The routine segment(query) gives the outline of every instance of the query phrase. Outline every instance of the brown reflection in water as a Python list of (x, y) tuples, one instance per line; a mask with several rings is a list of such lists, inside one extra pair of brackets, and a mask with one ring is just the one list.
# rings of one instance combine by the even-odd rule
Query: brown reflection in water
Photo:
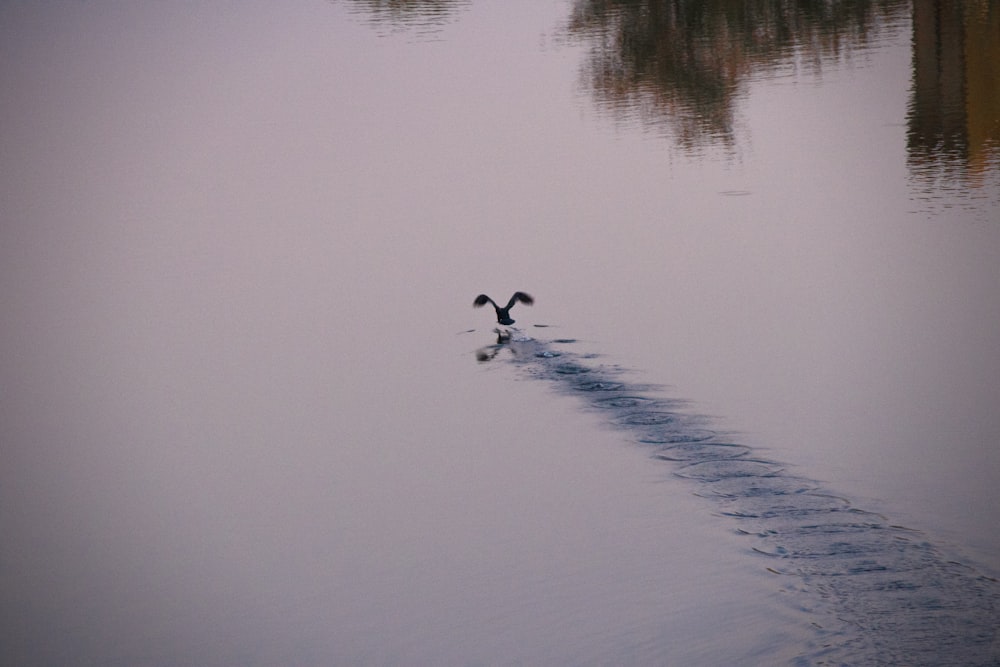
[(986, 175), (1000, 167), (1000, 1), (965, 2), (958, 0), (915, 0), (913, 7), (913, 74), (908, 124), (908, 162), (913, 178), (925, 189), (943, 179), (956, 181), (961, 186), (976, 187), (982, 184)]
[(831, 3), (820, 1), (789, 3), (778, 0), (763, 0), (735, 3), (724, 0), (691, 1), (577, 0), (567, 26), (567, 36), (588, 41), (592, 48), (581, 74), (585, 86), (591, 90), (599, 106), (610, 111), (620, 121), (638, 120), (673, 136), (680, 148), (690, 151), (713, 145), (730, 148), (736, 143), (735, 104), (746, 79), (786, 67), (801, 68), (813, 73), (821, 72), (824, 62), (848, 57), (852, 50), (864, 48), (886, 27), (906, 15), (909, 5), (899, 0), (863, 0)]
[(453, 21), (458, 11), (469, 6), (472, 0), (350, 0), (348, 6), (354, 7), (357, 13), (366, 15), (373, 25), (389, 27), (391, 31), (412, 31), (416, 34), (425, 36), (435, 33), (443, 25)]
[(352, 14), (363, 17), (381, 36), (397, 33), (404, 33), (415, 38), (419, 41), (434, 41), (440, 38), (440, 34), (444, 27), (455, 21), (463, 9), (468, 9), (473, 0), (348, 0), (344, 2)]

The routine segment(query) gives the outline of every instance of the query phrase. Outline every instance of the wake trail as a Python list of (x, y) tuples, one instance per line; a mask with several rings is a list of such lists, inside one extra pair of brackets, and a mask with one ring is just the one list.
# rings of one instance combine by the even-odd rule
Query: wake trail
[(691, 411), (691, 402), (663, 397), (661, 386), (627, 381), (628, 370), (603, 362), (596, 356), (572, 352), (573, 339), (536, 340), (517, 330), (475, 353), (480, 362), (496, 360), (515, 364), (524, 376), (547, 382), (562, 393), (572, 395), (634, 442), (649, 447), (653, 457), (673, 465), (673, 475), (692, 484), (695, 494), (711, 500), (719, 513), (733, 520), (734, 530), (746, 539), (747, 551), (774, 575), (791, 603), (814, 618), (815, 637), (794, 665), (1000, 665), (1000, 582), (950, 558), (920, 531), (893, 524), (888, 517), (857, 507), (849, 499), (818, 482), (787, 472), (784, 466), (714, 427), (717, 421)]

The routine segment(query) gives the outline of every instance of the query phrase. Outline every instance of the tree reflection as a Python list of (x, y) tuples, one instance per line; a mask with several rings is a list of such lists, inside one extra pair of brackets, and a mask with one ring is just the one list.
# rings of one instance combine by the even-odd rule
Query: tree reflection
[(387, 26), (393, 31), (413, 31), (419, 33), (434, 32), (441, 26), (451, 21), (457, 11), (468, 6), (472, 0), (350, 0), (350, 4), (360, 13), (364, 13), (373, 24)]
[(590, 89), (599, 104), (620, 120), (636, 120), (671, 135), (682, 148), (691, 152), (714, 144), (732, 148), (736, 141), (735, 106), (749, 76), (788, 67), (820, 72), (824, 61), (846, 57), (852, 50), (865, 47), (883, 27), (906, 16), (909, 5), (905, 0), (853, 0), (840, 2), (824, 0), (748, 0), (736, 3), (730, 0), (576, 0), (567, 27), (567, 36), (584, 40), (592, 47), (581, 72), (584, 85)]
[(1000, 1), (963, 2), (958, 0), (913, 0), (913, 78), (908, 119), (908, 161), (911, 174), (920, 190), (931, 196), (940, 188), (961, 189), (980, 186), (991, 175), (995, 181), (1000, 167)]

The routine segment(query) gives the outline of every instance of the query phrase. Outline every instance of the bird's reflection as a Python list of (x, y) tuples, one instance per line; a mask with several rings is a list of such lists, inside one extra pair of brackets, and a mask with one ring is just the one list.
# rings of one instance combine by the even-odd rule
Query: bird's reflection
[(475, 352), (477, 361), (482, 362), (488, 362), (494, 358), (503, 347), (499, 345), (494, 345), (481, 348)]
[(520, 357), (531, 353), (527, 349), (531, 344), (536, 342), (532, 338), (521, 336), (519, 330), (514, 327), (513, 331), (504, 329), (494, 328), (493, 331), (496, 335), (496, 342), (476, 350), (475, 355), (478, 362), (487, 362), (493, 359), (502, 351), (506, 349), (515, 357)]
[(497, 336), (495, 344), (478, 349), (475, 354), (476, 354), (477, 361), (484, 362), (492, 360), (503, 348), (508, 347), (512, 339), (512, 333), (508, 330), (501, 330), (496, 327), (493, 331)]

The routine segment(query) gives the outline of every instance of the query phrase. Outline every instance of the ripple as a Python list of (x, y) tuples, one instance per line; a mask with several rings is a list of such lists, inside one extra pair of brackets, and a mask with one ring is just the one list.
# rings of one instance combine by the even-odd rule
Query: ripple
[(818, 483), (802, 478), (783, 475), (775, 475), (762, 477), (742, 477), (723, 479), (714, 482), (707, 492), (699, 495), (722, 498), (753, 497), (764, 495), (796, 494), (808, 491), (816, 491), (819, 487)]
[(751, 452), (750, 448), (743, 445), (724, 443), (685, 442), (664, 448), (655, 458), (673, 461), (695, 461), (721, 459), (731, 459), (744, 456)]
[(759, 521), (751, 519), (741, 522), (740, 531), (757, 538), (774, 539), (781, 539), (785, 536), (791, 535), (840, 532), (845, 533), (859, 532), (869, 529), (885, 529), (890, 527), (886, 518), (876, 513), (850, 507), (840, 511), (809, 515), (798, 515), (788, 514), (771, 517)]
[(813, 534), (789, 534), (761, 542), (753, 547), (754, 552), (785, 560), (782, 567), (786, 572), (824, 577), (851, 577), (850, 587), (856, 591), (874, 591), (914, 589), (933, 583), (919, 578), (905, 579), (940, 563), (934, 551), (927, 543), (913, 540), (913, 535), (900, 529), (868, 527), (851, 533), (818, 532)]
[(626, 425), (645, 426), (666, 424), (674, 422), (678, 419), (677, 413), (653, 411), (643, 411), (624, 415), (617, 420), (617, 424)]
[(613, 396), (596, 399), (592, 401), (592, 405), (602, 408), (630, 408), (653, 404), (659, 404), (660, 402), (646, 397), (626, 395), (621, 395), (617, 396)]
[(625, 387), (624, 383), (604, 380), (584, 380), (574, 383), (573, 387), (577, 390), (583, 392), (619, 391)]
[(638, 440), (643, 443), (653, 444), (693, 443), (706, 441), (716, 437), (717, 433), (707, 429), (692, 429), (680, 430), (672, 429), (670, 430), (661, 430), (646, 433)]
[(685, 466), (674, 473), (679, 476), (708, 482), (737, 477), (764, 477), (781, 474), (783, 468), (776, 463), (760, 460), (730, 459), (728, 460), (716, 460), (693, 463)]
[(588, 368), (588, 367), (573, 363), (565, 363), (557, 365), (553, 368), (554, 372), (561, 375), (578, 375), (592, 372), (592, 369)]
[(833, 524), (821, 523), (808, 526), (802, 526), (795, 530), (762, 535), (753, 550), (759, 553), (788, 558), (815, 558), (827, 556), (862, 555), (877, 553), (885, 550), (886, 545), (879, 531), (890, 530), (887, 526), (856, 523)]
[(739, 518), (749, 517), (756, 518), (769, 518), (781, 515), (812, 515), (842, 511), (850, 508), (850, 503), (846, 499), (836, 496), (806, 492), (800, 493), (746, 496), (729, 499), (728, 503), (731, 507), (724, 510), (722, 514)]

